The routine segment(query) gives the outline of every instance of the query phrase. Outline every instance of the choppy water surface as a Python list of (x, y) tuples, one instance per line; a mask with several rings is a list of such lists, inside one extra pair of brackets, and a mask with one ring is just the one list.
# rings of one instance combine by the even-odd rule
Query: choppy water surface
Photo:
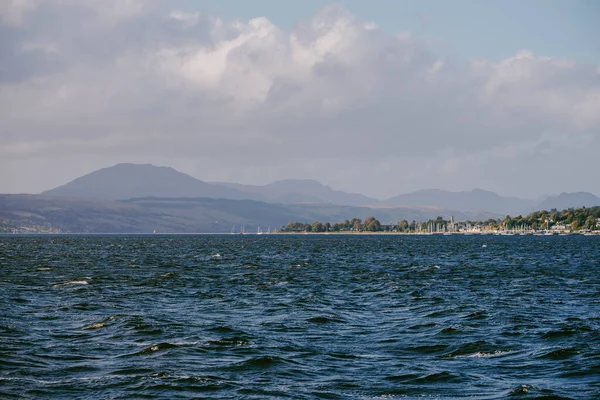
[(330, 398), (417, 397), (495, 399), (499, 398), (600, 399), (600, 237), (394, 236), (228, 235), (212, 236), (0, 237), (0, 398), (16, 398)]

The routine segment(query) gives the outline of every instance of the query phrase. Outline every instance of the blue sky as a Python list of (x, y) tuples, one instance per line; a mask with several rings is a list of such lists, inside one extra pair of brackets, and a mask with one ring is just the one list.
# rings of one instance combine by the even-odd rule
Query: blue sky
[(497, 60), (511, 56), (523, 49), (532, 50), (536, 55), (571, 57), (583, 62), (600, 63), (600, 0), (513, 0), (498, 1), (454, 0), (379, 0), (375, 1), (347, 0), (334, 2), (323, 0), (286, 1), (276, 0), (223, 0), (219, 1), (197, 0), (187, 0), (184, 7), (189, 10), (197, 10), (228, 19), (246, 19), (263, 16), (280, 27), (292, 29), (297, 22), (309, 17), (328, 4), (341, 4), (361, 20), (371, 21), (390, 34), (409, 32), (419, 38), (431, 40), (438, 50), (449, 55), (457, 55), (467, 58), (480, 57)]

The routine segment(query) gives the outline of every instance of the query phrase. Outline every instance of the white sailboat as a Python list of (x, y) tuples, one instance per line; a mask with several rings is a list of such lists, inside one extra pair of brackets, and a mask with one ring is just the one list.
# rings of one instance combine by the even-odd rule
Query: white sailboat
[(257, 233), (257, 235), (262, 235), (263, 233), (260, 227), (261, 226), (258, 226)]

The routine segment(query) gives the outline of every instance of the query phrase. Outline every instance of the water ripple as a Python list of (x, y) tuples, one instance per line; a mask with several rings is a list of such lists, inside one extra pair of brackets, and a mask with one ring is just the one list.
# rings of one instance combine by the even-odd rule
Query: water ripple
[(477, 236), (275, 235), (123, 236), (11, 236), (0, 237), (0, 307), (0, 398), (247, 398), (335, 399), (362, 398), (576, 399), (600, 398), (600, 248), (597, 237), (488, 236), (484, 242)]

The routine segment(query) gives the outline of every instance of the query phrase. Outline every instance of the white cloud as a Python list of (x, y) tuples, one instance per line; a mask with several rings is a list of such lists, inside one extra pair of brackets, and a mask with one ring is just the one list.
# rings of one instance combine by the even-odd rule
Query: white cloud
[[(22, 72), (16, 80), (0, 75), (0, 158), (26, 169), (36, 158), (68, 163), (85, 154), (102, 168), (114, 161), (147, 161), (180, 166), (201, 179), (214, 180), (239, 177), (249, 183), (288, 177), (318, 177), (335, 187), (385, 196), (423, 187), (469, 188), (476, 187), (509, 191), (539, 190), (525, 179), (516, 182), (494, 169), (512, 171), (514, 166), (539, 172), (536, 150), (541, 142), (548, 143), (545, 157), (589, 152), (600, 140), (600, 85), (596, 66), (583, 65), (569, 59), (540, 56), (525, 50), (498, 62), (486, 60), (460, 61), (438, 55), (409, 33), (389, 37), (372, 23), (361, 22), (340, 6), (329, 6), (287, 33), (263, 17), (244, 21), (227, 21), (198, 13), (167, 9), (152, 2), (90, 0), (78, 3), (64, 0), (39, 7), (20, 5), (0, 10), (0, 17), (24, 34), (14, 38), (19, 51), (6, 57), (7, 65), (16, 65)], [(65, 15), (65, 20), (44, 20), (42, 25), (28, 25), (25, 13), (32, 17), (49, 10)], [(64, 27), (69, 13), (78, 13), (77, 25)], [(0, 192), (17, 186), (0, 177)], [(592, 182), (593, 172), (583, 172), (580, 182)], [(559, 151), (566, 141), (573, 148), (566, 153)], [(56, 185), (66, 180), (62, 174), (54, 178)], [(48, 184), (48, 175), (38, 183)], [(496, 177), (486, 182), (485, 174)]]

